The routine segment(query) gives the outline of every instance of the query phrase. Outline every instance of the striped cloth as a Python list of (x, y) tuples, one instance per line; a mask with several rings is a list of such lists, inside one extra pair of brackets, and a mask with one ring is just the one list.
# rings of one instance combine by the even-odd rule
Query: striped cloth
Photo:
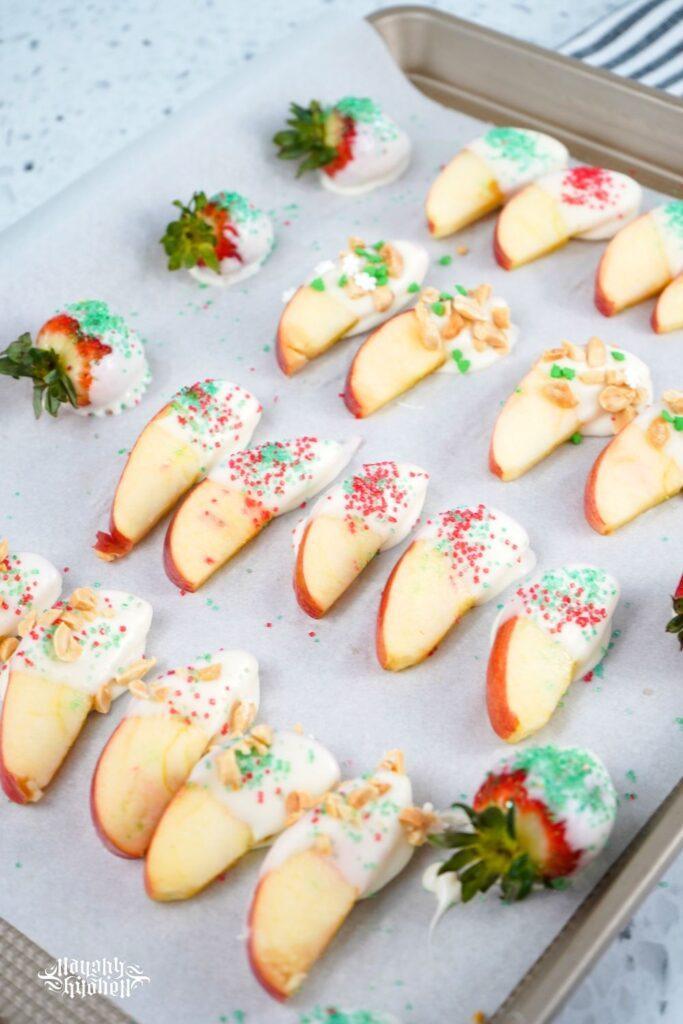
[(560, 53), (632, 78), (645, 85), (665, 90), (676, 96), (683, 96), (683, 0), (637, 0), (622, 6), (573, 37), (559, 49)]

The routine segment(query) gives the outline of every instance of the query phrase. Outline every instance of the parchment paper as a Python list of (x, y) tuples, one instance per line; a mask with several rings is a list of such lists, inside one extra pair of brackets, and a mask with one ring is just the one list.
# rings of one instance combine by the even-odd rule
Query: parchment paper
[[(147, 420), (179, 386), (213, 374), (252, 388), (266, 408), (255, 442), (310, 433), (334, 437), (363, 436), (362, 460), (390, 458), (417, 461), (433, 475), (425, 512), (482, 500), (505, 509), (528, 528), (542, 568), (577, 560), (593, 561), (616, 574), (623, 586), (611, 654), (591, 682), (577, 682), (538, 741), (587, 745), (604, 757), (623, 799), (609, 853), (566, 892), (548, 893), (508, 908), (492, 897), (452, 911), (428, 943), (432, 902), (419, 883), (431, 855), (421, 851), (397, 882), (357, 908), (298, 996), (285, 1008), (274, 1003), (251, 977), (242, 940), (246, 912), (263, 853), (254, 853), (206, 893), (184, 904), (155, 905), (142, 892), (142, 864), (115, 859), (100, 843), (89, 820), (88, 793), (94, 762), (124, 709), (125, 697), (106, 718), (94, 715), (42, 803), (24, 808), (2, 802), (0, 913), (57, 957), (121, 957), (152, 978), (121, 1005), (145, 1024), (213, 1024), (243, 1010), (247, 1024), (292, 1024), (317, 1005), (393, 1012), (405, 1024), (469, 1021), (474, 1010), (492, 1012), (679, 777), (681, 744), (680, 653), (664, 629), (682, 556), (680, 500), (670, 501), (608, 539), (591, 532), (581, 513), (583, 485), (602, 440), (565, 447), (516, 483), (502, 484), (487, 471), (487, 444), (497, 410), (541, 349), (565, 337), (583, 343), (593, 332), (631, 349), (651, 364), (657, 390), (682, 383), (681, 336), (657, 337), (648, 329), (648, 304), (607, 322), (592, 306), (593, 279), (602, 244), (571, 242), (562, 252), (508, 275), (491, 255), (492, 218), (443, 243), (429, 241), (423, 220), (422, 201), (439, 165), (481, 130), (479, 123), (427, 101), (407, 83), (368, 24), (334, 19), (318, 23), (222, 86), (15, 227), (0, 240), (3, 346), (24, 330), (35, 331), (60, 304), (85, 298), (104, 298), (146, 337), (154, 382), (140, 407), (113, 419), (33, 419), (27, 382), (0, 381), (1, 529), (16, 549), (36, 550), (68, 570), (65, 587), (98, 584), (130, 589), (151, 601), (156, 611), (148, 645), (163, 670), (220, 645), (245, 647), (258, 657), (262, 671), (262, 719), (284, 727), (299, 721), (335, 751), (347, 775), (372, 767), (386, 748), (403, 747), (417, 800), (443, 805), (472, 792), (501, 749), (486, 719), (483, 690), (494, 602), (469, 614), (431, 660), (397, 676), (379, 670), (372, 640), (380, 591), (402, 548), (378, 557), (330, 615), (316, 623), (299, 610), (292, 591), (290, 535), (298, 514), (279, 520), (196, 595), (180, 596), (161, 569), (162, 527), (121, 564), (103, 566), (91, 551), (96, 529), (106, 527), (109, 504), (128, 449)], [(355, 422), (338, 397), (358, 339), (341, 344), (295, 379), (285, 379), (274, 363), (273, 340), (284, 290), (300, 282), (315, 263), (336, 252), (350, 231), (370, 239), (404, 237), (422, 241), (435, 259), (467, 243), (471, 253), (428, 275), (440, 287), (489, 281), (510, 303), (523, 334), (512, 356), (472, 377), (436, 376), (367, 421)], [(349, 93), (373, 96), (410, 131), (416, 148), (411, 168), (398, 183), (365, 197), (347, 200), (323, 191), (313, 178), (295, 181), (292, 165), (276, 161), (270, 139), (284, 118), (289, 100), (334, 99)], [(158, 240), (173, 212), (169, 202), (198, 190), (238, 189), (277, 215), (278, 247), (263, 272), (236, 291), (202, 290), (184, 273), (168, 274)]]

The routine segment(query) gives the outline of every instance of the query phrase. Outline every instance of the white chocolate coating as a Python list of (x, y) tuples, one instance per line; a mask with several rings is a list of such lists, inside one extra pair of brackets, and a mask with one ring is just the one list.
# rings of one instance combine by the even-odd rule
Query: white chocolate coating
[[(516, 345), (519, 339), (519, 327), (512, 322), (507, 328), (502, 329), (507, 341), (507, 349), (497, 349), (487, 345), (480, 349), (475, 347), (472, 332), (473, 322), (468, 320), (455, 338), (445, 340), (444, 345), (449, 356), (436, 372), (454, 374), (461, 374), (466, 365), (466, 372), (475, 372), (487, 368), (507, 356)], [(492, 296), (481, 304), (484, 312), (490, 316), (494, 309), (509, 308), (508, 303), (500, 297)], [(437, 326), (442, 326), (446, 320), (446, 316), (439, 316), (431, 312)]]
[(379, 551), (386, 551), (403, 541), (414, 527), (420, 515), (425, 500), (429, 477), (424, 470), (412, 464), (387, 461), (363, 465), (359, 472), (348, 478), (321, 497), (313, 506), (308, 517), (298, 524), (293, 536), (294, 548), (298, 548), (308, 523), (318, 516), (325, 515), (345, 520), (351, 530), (371, 530), (383, 538)]
[[(59, 660), (56, 656), (52, 640), (57, 625), (36, 626), (24, 637), (8, 664), (10, 670), (36, 674), (94, 696), (101, 685), (123, 674), (130, 665), (142, 657), (152, 618), (152, 607), (148, 602), (129, 593), (115, 590), (96, 590), (97, 607), (93, 620), (84, 622), (82, 628), (72, 630), (84, 649), (78, 660), (68, 662)], [(120, 696), (126, 686), (112, 686), (112, 697)]]
[[(170, 670), (151, 681), (149, 687), (153, 696), (155, 690), (163, 693), (162, 699), (150, 699), (131, 698), (125, 713), (125, 718), (157, 716), (171, 717), (202, 729), (209, 740), (216, 736), (227, 735), (233, 710), (238, 702), (252, 705), (255, 714), (258, 710), (260, 698), (258, 663), (250, 653), (238, 650), (220, 650), (212, 654), (201, 655), (191, 665)], [(213, 666), (219, 666), (220, 674), (216, 679), (204, 680), (197, 674)]]
[(336, 109), (355, 118), (355, 133), (351, 143), (352, 159), (343, 167), (331, 174), (322, 169), (319, 173), (319, 178), (324, 187), (330, 191), (342, 195), (360, 195), (397, 180), (405, 171), (410, 161), (411, 143), (407, 134), (390, 118), (382, 113), (376, 105), (367, 100), (356, 101), (350, 99), (340, 101)]
[(228, 239), (233, 243), (238, 255), (225, 257), (220, 260), (220, 269), (218, 273), (208, 267), (197, 266), (190, 268), (189, 272), (199, 282), (221, 288), (230, 287), (249, 278), (259, 271), (273, 250), (275, 242), (272, 219), (263, 211), (257, 208), (237, 192), (222, 192), (211, 197), (210, 203), (219, 206), (228, 212), (229, 223), (224, 230)]
[[(412, 787), (407, 776), (389, 771), (379, 771), (371, 778), (390, 787), (383, 795), (367, 803), (347, 822), (326, 812), (323, 804), (317, 806), (279, 836), (263, 862), (260, 874), (261, 878), (295, 854), (314, 846), (317, 836), (328, 836), (331, 842), (329, 857), (349, 884), (356, 888), (359, 900), (372, 896), (395, 877), (406, 865), (414, 852), (399, 821), (399, 812), (412, 804)], [(339, 793), (345, 794), (362, 787), (367, 780), (360, 778), (340, 784)]]
[(527, 129), (507, 128), (492, 128), (485, 135), (470, 142), (465, 148), (473, 152), (487, 164), (505, 198), (543, 175), (566, 168), (569, 154), (565, 146), (557, 140), (546, 134)]
[(493, 623), (492, 643), (502, 623), (512, 618), (519, 617), (529, 618), (554, 641), (560, 644), (568, 653), (574, 664), (572, 680), (578, 679), (593, 669), (608, 652), (612, 620), (620, 594), (619, 584), (610, 574), (595, 566), (572, 564), (554, 570), (547, 570), (518, 588), (506, 602)]
[(284, 830), (288, 815), (286, 804), (288, 795), (295, 792), (304, 793), (314, 799), (319, 799), (339, 782), (340, 772), (336, 760), (326, 748), (312, 737), (286, 730), (274, 730), (271, 742), (266, 753), (235, 754), (242, 781), (237, 790), (221, 781), (219, 763), (222, 753), (240, 742), (238, 738), (222, 743), (207, 754), (197, 763), (188, 780), (188, 784), (205, 789), (236, 818), (249, 826), (254, 844), (259, 844)]
[(589, 168), (580, 166), (539, 178), (535, 184), (554, 199), (570, 236), (590, 240), (608, 239), (638, 215), (642, 202), (642, 188), (634, 179), (621, 173), (601, 168)]
[(313, 438), (300, 438), (292, 440), (269, 443), (239, 452), (220, 462), (209, 472), (208, 477), (225, 487), (248, 495), (255, 503), (275, 516), (286, 514), (327, 486), (346, 465), (360, 444), (360, 439), (356, 438), (343, 442)]
[(50, 607), (59, 598), (62, 587), (62, 581), (60, 573), (48, 560), (37, 554), (23, 552), (17, 553), (10, 552), (4, 562), (0, 563), (0, 637), (16, 635), (18, 625), (31, 611), (38, 615)]

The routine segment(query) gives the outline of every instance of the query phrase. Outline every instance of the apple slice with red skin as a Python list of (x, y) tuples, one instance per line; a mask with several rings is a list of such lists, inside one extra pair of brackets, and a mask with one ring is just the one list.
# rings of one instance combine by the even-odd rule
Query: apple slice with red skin
[(683, 488), (683, 470), (665, 449), (654, 446), (649, 440), (641, 422), (637, 419), (624, 428), (603, 450), (594, 464), (587, 481), (584, 496), (584, 509), (587, 522), (599, 534), (608, 534), (629, 522), (643, 512), (680, 493)]
[(363, 526), (360, 520), (353, 529), (346, 519), (325, 515), (319, 515), (310, 520), (305, 529), (298, 548), (294, 576), (294, 589), (299, 604), (308, 615), (315, 618), (321, 618), (347, 589), (380, 549), (383, 539), (379, 534)]
[(497, 735), (508, 742), (515, 743), (535, 733), (547, 723), (572, 680), (574, 666), (571, 658), (564, 648), (531, 620), (521, 615), (506, 620), (498, 627), (493, 643), (487, 670), (487, 705), (490, 722)]
[(645, 213), (620, 230), (609, 242), (601, 258), (597, 271), (595, 285), (595, 305), (604, 316), (611, 316), (658, 293), (671, 281), (672, 275), (660, 234), (652, 217)]
[(430, 233), (436, 238), (447, 237), (499, 207), (504, 201), (504, 197), (486, 162), (470, 149), (464, 149), (455, 156), (441, 171), (431, 186), (427, 197), (425, 210)]
[(683, 329), (683, 273), (668, 284), (660, 294), (653, 312), (651, 321), (654, 331), (658, 333), (666, 333), (676, 330)]
[(499, 214), (494, 235), (494, 255), (500, 266), (507, 270), (515, 269), (563, 246), (569, 239), (570, 235), (557, 203), (550, 194), (534, 183), (524, 188), (510, 199)]
[(285, 374), (292, 375), (303, 369), (308, 362), (320, 355), (342, 338), (354, 327), (358, 319), (346, 305), (324, 291), (318, 291), (306, 284), (297, 290), (283, 311), (278, 327), (276, 343), (276, 355), (279, 366)]
[(349, 369), (344, 394), (344, 401), (350, 412), (358, 418), (365, 418), (412, 387), (422, 379), (436, 370), (445, 362), (446, 354), (443, 348), (430, 349), (424, 344), (422, 332), (415, 312), (411, 310), (391, 318), (369, 335), (357, 352)]

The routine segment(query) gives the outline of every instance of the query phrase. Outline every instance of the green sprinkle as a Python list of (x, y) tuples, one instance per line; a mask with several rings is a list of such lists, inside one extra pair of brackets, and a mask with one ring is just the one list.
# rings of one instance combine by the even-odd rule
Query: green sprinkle
[(321, 292), (325, 290), (325, 284), (322, 278), (318, 277), (310, 282), (311, 288), (317, 291)]
[(467, 373), (471, 366), (471, 361), (466, 359), (461, 359), (458, 364), (458, 368), (462, 374)]
[(383, 248), (385, 244), (385, 240), (381, 240), (374, 244), (372, 247), (376, 252), (378, 252)]
[(663, 409), (661, 415), (664, 420), (672, 425), (676, 431), (680, 432), (683, 431), (683, 416), (673, 416), (667, 409)]
[(443, 316), (445, 313), (445, 306), (440, 302), (435, 302), (431, 304), (431, 308), (435, 315), (439, 316)]
[(450, 293), (444, 291), (440, 293), (439, 299), (442, 301), (449, 301), (453, 300), (453, 295)]
[(449, 266), (453, 261), (453, 256), (446, 254), (439, 258), (438, 263), (442, 266)]
[(467, 289), (463, 286), (459, 284), (455, 284), (455, 289), (462, 295), (467, 297), (468, 293)]
[(411, 282), (407, 288), (408, 293), (415, 293), (420, 291), (420, 285), (416, 282)]
[(578, 445), (582, 443), (583, 437), (581, 433), (577, 431), (569, 439), (570, 443), (574, 445)]
[(614, 350), (610, 352), (613, 359), (620, 362), (625, 360), (625, 353), (618, 351)]
[(348, 282), (348, 275), (342, 274), (339, 278), (337, 283), (340, 288), (345, 287)]
[(574, 379), (576, 374), (574, 369), (569, 367), (562, 367), (555, 363), (551, 366), (550, 375), (554, 379), (564, 378), (570, 380)]

